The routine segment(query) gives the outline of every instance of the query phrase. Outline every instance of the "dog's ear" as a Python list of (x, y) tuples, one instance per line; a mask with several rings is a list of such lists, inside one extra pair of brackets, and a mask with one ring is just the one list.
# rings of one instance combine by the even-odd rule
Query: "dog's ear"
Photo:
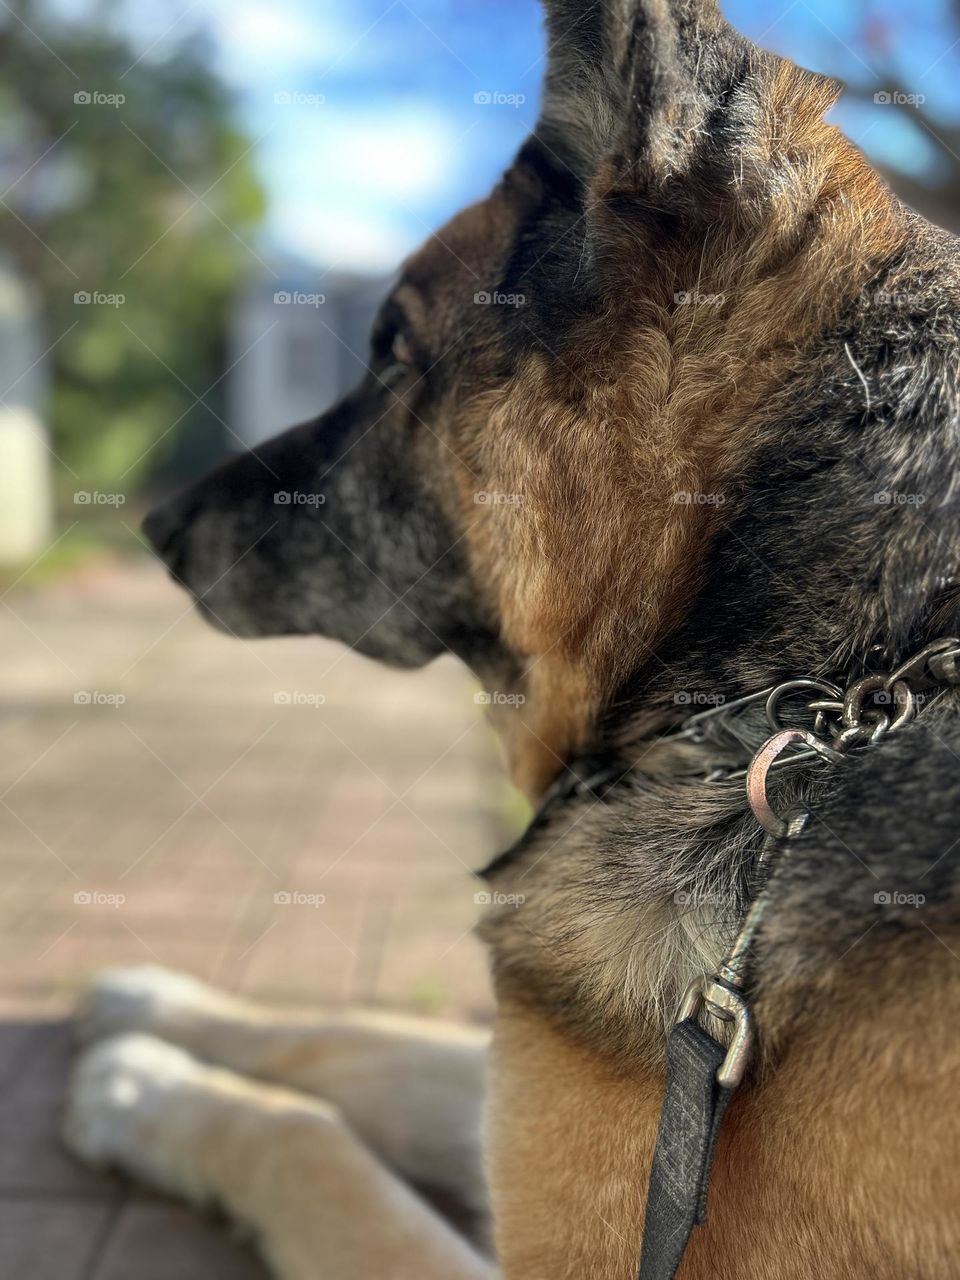
[(829, 330), (862, 283), (896, 252), (902, 235), (884, 186), (855, 149), (822, 116), (837, 92), (836, 84), (755, 47), (726, 23), (713, 0), (546, 0), (549, 60), (543, 112), (527, 154), (546, 209), (562, 208), (566, 221), (545, 222), (535, 262), (510, 279), (532, 295), (518, 328), (530, 348), (505, 393), (484, 407), (483, 449), (476, 462), (488, 488), (523, 496), (505, 521), (501, 510), (481, 507), (472, 538), (478, 564), (496, 588), (502, 635), (526, 664), (526, 702), (515, 722), (513, 774), (535, 792), (563, 760), (590, 747), (597, 717), (624, 681), (651, 665), (661, 639), (679, 626), (696, 595), (713, 538), (732, 510), (724, 505), (763, 441), (775, 438), (775, 400), (797, 366), (797, 352)]
[(837, 82), (800, 68), (755, 46), (726, 22), (715, 0), (544, 0), (548, 35), (548, 70), (537, 136), (582, 182), (586, 202), (621, 197), (656, 203), (662, 212), (701, 208), (704, 192), (734, 190), (749, 198), (754, 180), (770, 183), (771, 142), (786, 140), (778, 122), (787, 117), (799, 131), (818, 122), (841, 90)]

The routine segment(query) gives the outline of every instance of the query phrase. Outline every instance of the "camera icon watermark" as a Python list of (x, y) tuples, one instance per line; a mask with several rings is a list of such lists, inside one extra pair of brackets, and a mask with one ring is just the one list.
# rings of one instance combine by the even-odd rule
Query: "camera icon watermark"
[(907, 92), (897, 90), (881, 90), (874, 94), (874, 102), (878, 105), (921, 106), (927, 101), (926, 94)]
[(126, 694), (96, 691), (82, 690), (74, 693), (73, 698), (74, 705), (81, 706), (103, 706), (118, 708), (126, 704), (127, 700)]
[(516, 707), (524, 705), (527, 700), (525, 695), (498, 691), (484, 691), (474, 694), (474, 704), (482, 706), (509, 706)]
[(904, 893), (897, 891), (878, 891), (873, 896), (873, 900), (876, 905), (883, 906), (910, 906), (918, 908), (926, 903), (926, 896), (921, 893)]
[(273, 894), (273, 903), (278, 906), (305, 906), (317, 909), (326, 903), (326, 895), (318, 893), (306, 893), (296, 890), (294, 891), (278, 891)]
[(119, 293), (107, 293), (95, 290), (94, 291), (81, 290), (74, 292), (73, 299), (75, 305), (86, 306), (106, 306), (116, 308), (125, 305), (126, 295)]
[(726, 300), (726, 295), (721, 293), (713, 294), (701, 294), (695, 291), (679, 291), (674, 294), (674, 301), (677, 306), (722, 306)]
[(495, 507), (519, 507), (523, 502), (523, 495), (484, 491), (480, 491), (474, 494), (474, 504)]
[(485, 106), (505, 106), (517, 108), (526, 104), (527, 98), (525, 94), (519, 93), (505, 93), (501, 91), (494, 91), (486, 90), (476, 92), (473, 96), (474, 105)]
[(879, 291), (875, 296), (876, 305), (882, 307), (890, 307), (900, 309), (906, 309), (920, 307), (924, 304), (923, 294), (906, 291), (895, 291)]
[(676, 504), (681, 505), (722, 507), (728, 499), (724, 493), (706, 493), (694, 491), (682, 491), (674, 494), (672, 500)]
[(279, 290), (274, 293), (273, 300), (275, 305), (292, 306), (306, 306), (317, 308), (324, 306), (326, 302), (326, 295), (320, 293), (295, 290)]
[(506, 894), (495, 891), (478, 891), (474, 896), (474, 903), (478, 906), (499, 906), (518, 907), (523, 905), (526, 900), (526, 896), (522, 894)]
[(726, 702), (726, 695), (696, 690), (694, 691), (678, 691), (674, 696), (674, 704), (678, 706), (710, 708), (723, 706)]
[(913, 506), (918, 507), (924, 504), (926, 500), (926, 495), (919, 493), (908, 493), (897, 491), (882, 490), (877, 492), (873, 496), (873, 500), (876, 505), (901, 506)]
[(474, 294), (474, 301), (475, 305), (492, 306), (504, 306), (518, 308), (525, 306), (527, 302), (527, 295), (516, 293), (505, 293), (498, 291), (481, 290)]
[(327, 100), (325, 95), (320, 93), (286, 90), (279, 90), (273, 94), (274, 105), (281, 106), (296, 106), (319, 107), (325, 105)]
[(321, 693), (282, 690), (275, 692), (273, 696), (274, 705), (281, 706), (306, 706), (314, 708), (322, 707), (326, 701), (325, 695)]
[(318, 493), (306, 493), (298, 491), (277, 491), (274, 495), (274, 505), (283, 506), (303, 506), (316, 508), (326, 504), (326, 495)]
[(717, 906), (724, 904), (724, 900), (720, 894), (707, 891), (692, 891), (680, 890), (675, 893), (673, 899), (675, 904), (679, 906), (697, 907), (702, 905)]
[(119, 507), (124, 506), (127, 500), (126, 495), (118, 493), (105, 493), (98, 491), (76, 491), (73, 496), (74, 504), (80, 506), (108, 506)]
[(91, 91), (81, 90), (75, 92), (73, 96), (74, 105), (85, 106), (89, 105), (102, 106), (109, 106), (116, 109), (123, 105), (127, 99), (124, 93), (105, 93), (98, 91)]
[(97, 890), (82, 890), (74, 893), (73, 898), (74, 906), (106, 906), (117, 909), (125, 904), (127, 900), (126, 895), (119, 893), (107, 893)]

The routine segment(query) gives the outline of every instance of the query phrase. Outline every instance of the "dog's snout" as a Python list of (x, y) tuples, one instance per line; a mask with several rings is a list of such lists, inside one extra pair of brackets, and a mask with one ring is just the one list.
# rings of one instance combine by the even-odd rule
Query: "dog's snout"
[(178, 534), (182, 528), (182, 519), (174, 504), (168, 503), (149, 511), (142, 524), (142, 531), (156, 553), (170, 564), (172, 559)]

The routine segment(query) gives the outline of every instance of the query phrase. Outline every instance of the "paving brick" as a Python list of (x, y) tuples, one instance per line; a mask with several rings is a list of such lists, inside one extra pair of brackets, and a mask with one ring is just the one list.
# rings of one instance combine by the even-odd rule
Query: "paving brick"
[(183, 1208), (162, 1203), (138, 1203), (127, 1205), (114, 1225), (102, 1257), (88, 1280), (243, 1280), (265, 1280), (268, 1274), (251, 1249), (231, 1239), (224, 1225)]
[(72, 1037), (66, 1023), (38, 1023), (31, 1026), (22, 1023), (17, 1029), (18, 1046), (12, 1058), (13, 1069), (3, 1081), (0, 1096), (0, 1205), (10, 1196), (46, 1195), (89, 1197), (115, 1201), (121, 1188), (117, 1180), (88, 1171), (77, 1164), (60, 1145), (59, 1128), (66, 1075), (73, 1050)]
[[(114, 1211), (108, 1206), (96, 1203), (71, 1202), (52, 1199), (0, 1199), (0, 1277), (4, 1280), (86, 1280)], [(127, 1275), (137, 1275), (135, 1269)]]

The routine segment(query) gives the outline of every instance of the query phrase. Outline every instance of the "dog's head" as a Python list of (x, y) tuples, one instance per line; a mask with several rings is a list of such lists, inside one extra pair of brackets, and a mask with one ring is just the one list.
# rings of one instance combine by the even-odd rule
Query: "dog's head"
[(588, 740), (602, 704), (681, 617), (695, 592), (705, 549), (721, 518), (726, 487), (771, 426), (797, 350), (823, 330), (895, 241), (886, 193), (859, 156), (821, 117), (836, 95), (833, 84), (755, 49), (726, 24), (712, 0), (547, 0), (550, 60), (541, 122), (491, 197), (458, 215), (407, 262), (378, 316), (365, 381), (334, 410), (225, 465), (148, 519), (145, 531), (211, 621), (240, 636), (323, 633), (383, 661), (413, 667), (451, 649), (494, 688), (514, 693), (508, 733), (517, 781), (534, 793)]

